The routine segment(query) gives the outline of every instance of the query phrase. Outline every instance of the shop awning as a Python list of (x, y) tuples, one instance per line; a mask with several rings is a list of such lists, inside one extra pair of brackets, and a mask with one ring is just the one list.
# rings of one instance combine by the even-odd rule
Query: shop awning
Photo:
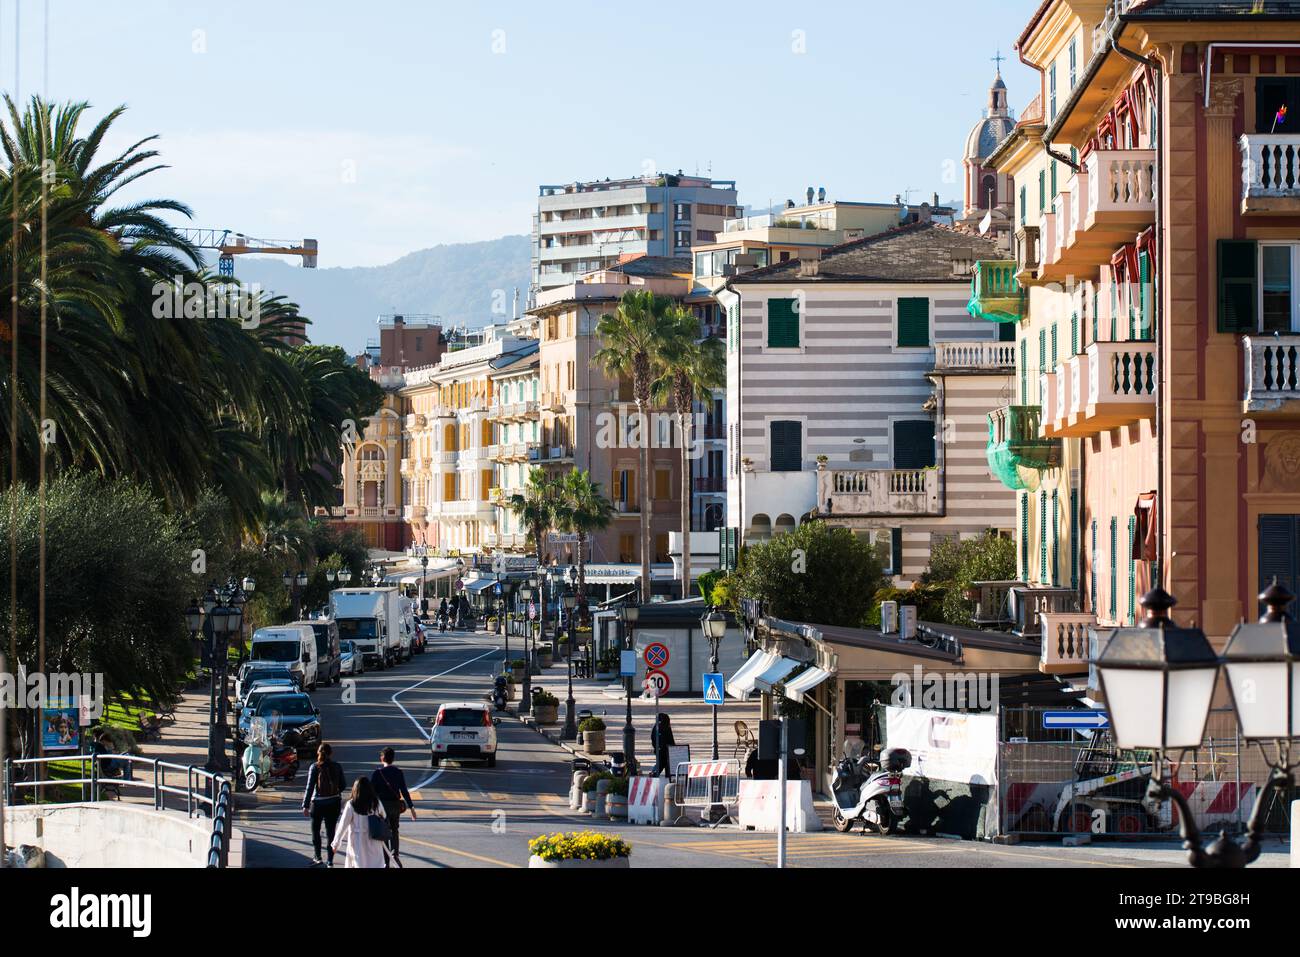
[(830, 677), (830, 672), (816, 666), (812, 666), (784, 685), (784, 696), (801, 704), (804, 694), (810, 691)]
[(496, 580), (492, 578), (487, 579), (480, 579), (465, 582), (465, 592), (472, 594), (478, 594), (496, 585)]
[(779, 657), (774, 661), (760, 674), (754, 679), (754, 685), (761, 691), (770, 692), (774, 685), (781, 683), (787, 676), (800, 666), (800, 662), (786, 657)]
[(779, 656), (760, 650), (754, 653), (736, 672), (726, 683), (726, 692), (731, 696), (743, 701), (754, 688), (756, 679), (774, 663), (780, 660)]

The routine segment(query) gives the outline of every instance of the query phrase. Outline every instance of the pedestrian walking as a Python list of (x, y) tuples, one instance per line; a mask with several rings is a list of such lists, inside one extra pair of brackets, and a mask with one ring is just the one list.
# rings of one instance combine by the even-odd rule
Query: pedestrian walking
[(383, 808), (368, 778), (361, 776), (354, 783), (349, 800), (344, 804), (338, 827), (338, 832), (331, 844), (332, 851), (340, 851), (346, 845), (345, 868), (382, 868), (386, 866), (386, 820)]
[(309, 770), (302, 806), (304, 816), (308, 816), (311, 821), (313, 852), (312, 866), (322, 865), (321, 825), (325, 827), (328, 856), (328, 866), (332, 867), (334, 860), (333, 844), (342, 803), (342, 793), (346, 785), (344, 774), (340, 765), (332, 759), (332, 747), (327, 743), (321, 743), (318, 748), (316, 761)]
[(407, 786), (403, 770), (394, 764), (395, 754), (393, 747), (385, 747), (380, 754), (380, 767), (373, 772), (370, 781), (382, 805), (388, 822), (390, 836), (389, 845), (393, 863), (401, 868), (399, 845), (399, 826), (402, 812), (409, 811), (413, 821), (416, 816), (413, 800)]
[(661, 712), (657, 714), (656, 721), (651, 731), (651, 741), (655, 756), (656, 764), (650, 776), (657, 777), (663, 773), (671, 773), (669, 751), (675, 744), (669, 714)]

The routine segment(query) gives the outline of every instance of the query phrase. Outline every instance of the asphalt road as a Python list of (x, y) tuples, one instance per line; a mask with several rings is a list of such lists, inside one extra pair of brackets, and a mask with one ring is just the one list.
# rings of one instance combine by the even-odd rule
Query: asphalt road
[[(426, 741), (429, 724), (441, 702), (480, 698), (490, 686), (490, 674), (501, 665), (502, 648), (492, 635), (451, 635), (433, 639), (427, 652), (396, 668), (358, 677), (350, 700), (345, 700), (346, 688), (321, 689), (312, 697), (321, 711), (324, 736), (350, 780), (377, 767), (380, 748), (393, 746), (415, 797), (417, 820), (404, 816), (401, 825), (402, 860), (406, 867), (524, 867), (528, 859), (527, 840), (541, 833), (582, 828), (621, 834), (633, 845), (633, 867), (770, 867), (776, 863), (776, 836), (728, 829), (668, 828), (603, 824), (569, 811), (570, 755), (512, 716), (503, 716), (499, 728), (499, 754), (496, 768), (446, 762), (433, 770)], [(1154, 858), (1083, 848), (1004, 846), (941, 839), (826, 833), (788, 835), (788, 863), (795, 867), (1144, 867), (1167, 863)], [(246, 867), (305, 867), (311, 863), (310, 826), (300, 809), (305, 773), (292, 785), (277, 784), (241, 801), (236, 823), (246, 834)]]

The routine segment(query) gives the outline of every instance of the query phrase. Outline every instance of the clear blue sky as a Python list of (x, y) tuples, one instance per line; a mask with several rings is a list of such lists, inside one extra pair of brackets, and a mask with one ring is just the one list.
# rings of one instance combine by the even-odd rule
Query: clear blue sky
[(43, 57), (43, 0), (0, 0), (0, 83), (11, 92), (14, 84), (14, 6), (21, 3), (20, 95), (40, 91), (46, 70), (52, 98), (89, 100), (98, 112), (120, 103), (130, 107), (114, 143), (157, 132), (168, 169), (135, 194), (175, 196), (194, 207), (196, 225), (237, 229), (259, 237), (319, 239), (322, 266), (378, 264), (438, 243), (481, 240), (528, 231), (538, 184), (640, 173), (646, 165), (737, 180), (742, 203), (759, 206), (801, 196), (807, 185), (825, 186), (834, 199), (887, 200), (909, 188), (913, 199), (959, 196), (960, 183), (944, 181), (945, 163), (960, 163), (965, 136), (984, 106), (997, 48), (1011, 59), (1002, 67), (1017, 111), (1037, 93), (1037, 77), (1010, 50), (1037, 0), (878, 2), (663, 2), (652, 5), (569, 1), (477, 3), (200, 0), (49, 0), (49, 64)]

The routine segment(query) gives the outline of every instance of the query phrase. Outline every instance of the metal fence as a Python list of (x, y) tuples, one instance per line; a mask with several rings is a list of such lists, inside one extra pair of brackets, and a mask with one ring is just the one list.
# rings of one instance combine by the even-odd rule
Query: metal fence
[(735, 759), (701, 762), (679, 762), (674, 780), (677, 802), (681, 807), (702, 807), (705, 819), (711, 818), (713, 809), (720, 809), (722, 814), (715, 823), (719, 823), (729, 815), (729, 808), (736, 808), (739, 798), (740, 764)]
[[(1116, 751), (1108, 733), (1042, 729), (1042, 708), (1003, 709), (998, 761), (999, 831), (1030, 836), (1057, 836), (1082, 833), (1117, 836), (1177, 836), (1178, 812), (1169, 801), (1152, 807), (1144, 800), (1154, 764), (1151, 752)], [(1259, 752), (1241, 740), (1235, 712), (1225, 708), (1211, 711), (1202, 747), (1182, 754), (1167, 766), (1173, 784), (1187, 799), (1202, 830), (1243, 831), (1260, 789), (1268, 781), (1270, 769)], [(1294, 788), (1288, 793), (1274, 792), (1264, 825), (1269, 833), (1289, 831), (1289, 807), (1298, 794)]]

